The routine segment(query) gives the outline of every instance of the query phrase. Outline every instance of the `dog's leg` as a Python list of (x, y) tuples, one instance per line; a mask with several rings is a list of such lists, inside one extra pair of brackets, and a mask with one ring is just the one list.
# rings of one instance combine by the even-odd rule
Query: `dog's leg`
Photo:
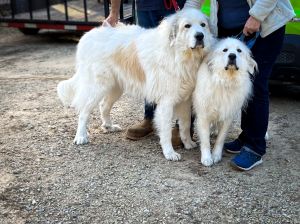
[(160, 136), (160, 143), (162, 147), (163, 153), (166, 159), (168, 160), (177, 161), (181, 159), (181, 158), (180, 154), (175, 152), (172, 145), (171, 141), (172, 131), (172, 121), (174, 106), (170, 103), (166, 102), (162, 102), (157, 105), (157, 106), (155, 114), (155, 123), (158, 130), (159, 138)]
[(100, 108), (102, 123), (101, 127), (104, 133), (120, 131), (123, 129), (118, 125), (116, 124), (112, 124), (112, 122), (110, 118), (110, 115), (111, 109), (114, 103), (119, 99), (122, 94), (122, 93), (121, 89), (117, 86), (110, 91), (109, 91), (103, 99), (100, 104)]
[(214, 163), (216, 163), (220, 161), (222, 157), (222, 154), (224, 142), (225, 139), (232, 120), (227, 120), (223, 122), (222, 122), (215, 144), (212, 154), (212, 158)]
[(176, 113), (179, 120), (179, 124), (180, 136), (186, 150), (187, 149), (191, 149), (197, 147), (197, 145), (194, 141), (193, 142), (190, 134), (191, 118), (191, 108), (192, 104), (190, 100), (185, 102), (178, 104), (176, 108)]
[(87, 126), (89, 117), (92, 111), (99, 103), (99, 102), (102, 98), (104, 93), (104, 91), (99, 88), (100, 87), (93, 84), (88, 84), (90, 85), (83, 86), (79, 91), (73, 102), (74, 106), (75, 106), (79, 113), (78, 124), (76, 135), (74, 139), (74, 143), (77, 144), (84, 144), (88, 143), (88, 137)]
[(88, 142), (88, 138), (87, 125), (90, 114), (92, 110), (90, 109), (92, 108), (86, 108), (82, 110), (81, 111), (79, 115), (78, 121), (78, 125), (76, 135), (74, 139), (74, 143), (78, 145), (81, 144), (87, 144)]
[[(210, 121), (205, 118), (201, 118), (201, 116), (200, 115), (197, 119), (197, 131), (199, 135), (201, 143), (200, 145), (201, 151), (201, 163), (206, 166), (210, 166), (213, 164), (213, 160), (211, 155), (210, 144)], [(198, 115), (199, 115), (198, 111), (197, 114)]]

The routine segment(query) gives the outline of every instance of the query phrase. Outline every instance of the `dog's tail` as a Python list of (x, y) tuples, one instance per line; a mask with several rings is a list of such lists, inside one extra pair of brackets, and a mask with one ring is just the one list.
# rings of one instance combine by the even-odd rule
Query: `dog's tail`
[(72, 103), (74, 96), (75, 92), (74, 85), (74, 81), (72, 77), (71, 79), (62, 81), (58, 84), (57, 88), (57, 92), (59, 97), (61, 101), (65, 107), (70, 107)]

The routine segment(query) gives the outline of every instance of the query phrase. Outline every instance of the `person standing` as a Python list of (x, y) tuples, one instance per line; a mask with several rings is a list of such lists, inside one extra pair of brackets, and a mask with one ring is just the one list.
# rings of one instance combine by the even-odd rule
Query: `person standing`
[(268, 80), (277, 57), (282, 47), (285, 33), (285, 24), (295, 16), (293, 9), (289, 0), (242, 0), (238, 1), (232, 0), (211, 0), (210, 18), (210, 22), (212, 30), (219, 38), (244, 35), (245, 37), (245, 42), (251, 50), (254, 58), (258, 65), (258, 73), (254, 74), (253, 83), (253, 96), (249, 101), (246, 109), (242, 111), (241, 122), (241, 127), (242, 131), (236, 140), (224, 144), (224, 149), (228, 152), (238, 154), (230, 161), (233, 167), (243, 171), (249, 170), (262, 163), (262, 157), (266, 152), (266, 143), (265, 136), (268, 128), (269, 112), (269, 99)]

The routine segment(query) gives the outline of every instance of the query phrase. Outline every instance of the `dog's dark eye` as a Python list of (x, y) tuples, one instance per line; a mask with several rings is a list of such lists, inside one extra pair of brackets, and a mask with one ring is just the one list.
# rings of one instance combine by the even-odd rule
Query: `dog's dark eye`
[(226, 48), (222, 50), (224, 51), (222, 52), (227, 52), (229, 50)]
[(188, 28), (192, 27), (191, 26), (191, 24), (187, 24), (183, 27)]
[(207, 25), (204, 23), (199, 24), (203, 27), (205, 27)]
[(241, 53), (243, 51), (241, 49), (237, 49), (237, 52)]

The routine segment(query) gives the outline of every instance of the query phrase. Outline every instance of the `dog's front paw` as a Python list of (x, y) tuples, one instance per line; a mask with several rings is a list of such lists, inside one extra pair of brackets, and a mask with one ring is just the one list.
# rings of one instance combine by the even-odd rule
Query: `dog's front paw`
[(79, 145), (83, 144), (87, 144), (89, 142), (88, 137), (88, 135), (78, 136), (76, 135), (73, 142), (75, 143), (73, 144)]
[(205, 166), (212, 166), (213, 164), (213, 159), (211, 158), (201, 158), (201, 163)]
[(202, 155), (201, 158), (201, 163), (205, 166), (212, 166), (213, 164), (213, 157), (212, 159), (211, 155), (204, 155), (206, 156)]
[(181, 155), (178, 153), (176, 153), (175, 151), (173, 152), (164, 153), (164, 155), (167, 160), (174, 161), (179, 161), (181, 159)]
[(190, 141), (184, 142), (184, 148), (187, 149), (192, 149), (197, 147), (197, 143), (191, 140)]
[(101, 128), (102, 129), (104, 133), (114, 132), (118, 132), (123, 130), (122, 129), (119, 125), (115, 124), (113, 125), (108, 126), (106, 125), (102, 125)]
[(221, 161), (222, 157), (222, 153), (212, 153), (212, 155), (213, 163), (217, 163)]

